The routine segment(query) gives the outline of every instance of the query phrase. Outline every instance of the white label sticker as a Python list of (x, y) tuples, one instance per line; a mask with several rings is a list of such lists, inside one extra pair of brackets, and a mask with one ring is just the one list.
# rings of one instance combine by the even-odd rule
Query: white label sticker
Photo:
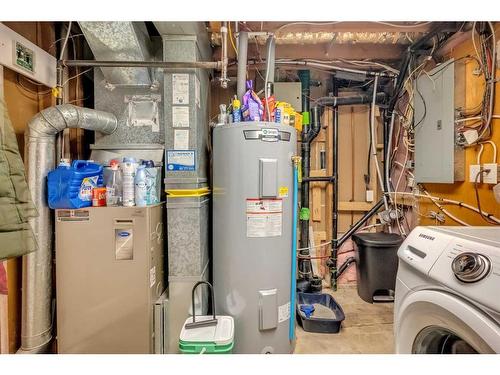
[(174, 133), (174, 149), (177, 150), (188, 150), (189, 148), (189, 130), (175, 130)]
[(247, 228), (247, 237), (276, 237), (282, 235), (282, 199), (247, 199), (246, 202)]
[(154, 286), (156, 282), (156, 269), (154, 265), (150, 270), (150, 288)]
[(183, 128), (184, 127), (188, 127), (190, 126), (189, 115), (189, 107), (185, 106), (173, 106), (172, 109), (172, 124), (174, 128), (177, 127)]
[(200, 98), (201, 94), (200, 93), (200, 82), (197, 76), (195, 76), (195, 103), (199, 109), (200, 107)]
[(173, 98), (173, 104), (189, 104), (189, 74), (172, 74)]
[(196, 171), (196, 162), (195, 151), (191, 150), (185, 151), (180, 151), (169, 150), (167, 153), (167, 171)]
[(286, 303), (286, 304), (279, 306), (278, 311), (278, 322), (281, 323), (288, 320), (290, 317), (290, 302)]

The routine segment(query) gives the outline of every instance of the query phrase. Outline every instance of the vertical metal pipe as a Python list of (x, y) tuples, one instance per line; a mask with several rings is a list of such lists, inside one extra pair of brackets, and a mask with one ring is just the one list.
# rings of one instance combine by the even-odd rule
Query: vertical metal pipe
[[(333, 152), (332, 159), (334, 183), (332, 209), (332, 240), (331, 244), (332, 250), (331, 284), (333, 291), (337, 290), (337, 262), (338, 246), (337, 242), (338, 232), (338, 158), (338, 149), (339, 151), (338, 142), (339, 138), (338, 137), (339, 124), (338, 107), (332, 107), (333, 111), (332, 125), (333, 127)], [(334, 97), (338, 97), (338, 85), (335, 75), (332, 78), (332, 93)]]
[[(60, 105), (63, 104), (63, 88), (64, 68), (60, 59), (57, 63), (56, 74), (56, 105)], [(56, 148), (55, 153), (56, 153), (55, 157), (56, 163), (64, 157), (63, 152), (63, 147), (64, 137), (63, 132), (56, 134)]]
[(222, 42), (222, 50), (221, 63), (222, 61), (221, 74), (220, 82), (222, 88), (227, 88), (228, 81), (229, 81), (227, 76), (228, 60), (228, 44), (227, 46), (228, 40), (228, 32), (227, 23), (225, 20), (222, 24), (221, 30)]
[(237, 94), (239, 99), (241, 100), (246, 90), (246, 82), (247, 64), (248, 42), (248, 32), (242, 31), (238, 35), (238, 59), (237, 82)]
[(267, 80), (266, 84), (269, 83), (274, 83), (275, 77), (275, 44), (276, 46), (274, 35), (270, 35), (267, 40), (266, 43), (266, 52), (267, 50), (266, 57), (267, 55), (269, 61), (266, 63), (267, 69), (266, 74)]

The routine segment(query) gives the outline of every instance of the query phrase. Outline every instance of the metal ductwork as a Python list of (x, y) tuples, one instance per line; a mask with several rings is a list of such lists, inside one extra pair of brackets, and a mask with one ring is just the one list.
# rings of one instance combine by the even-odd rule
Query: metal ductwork
[(35, 116), (28, 122), (28, 129), (25, 134), (25, 159), (28, 183), (31, 194), (39, 215), (29, 221), (38, 243), (38, 250), (23, 257), (22, 292), (22, 328), (21, 347), (17, 353), (41, 353), (46, 352), (52, 338), (52, 282), (53, 222), (51, 212), (47, 205), (46, 177), (49, 171), (55, 168), (55, 136), (66, 128), (80, 128), (110, 134), (117, 129), (117, 119), (113, 114), (67, 104), (46, 108)]
[[(122, 61), (148, 61), (152, 60), (152, 56), (149, 36), (146, 26), (144, 22), (79, 22), (79, 25), (93, 53), (96, 60)], [(101, 68), (105, 78), (108, 82), (114, 85), (151, 85), (152, 83), (150, 72), (147, 67), (124, 67), (122, 68)]]

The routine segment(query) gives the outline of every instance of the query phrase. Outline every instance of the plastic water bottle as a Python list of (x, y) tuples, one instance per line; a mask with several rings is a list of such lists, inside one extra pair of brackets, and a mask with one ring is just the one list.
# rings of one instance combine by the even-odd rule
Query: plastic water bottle
[(139, 165), (135, 177), (135, 200), (136, 206), (144, 207), (148, 205), (147, 198), (148, 192), (147, 179), (146, 170), (144, 165)]
[(121, 166), (122, 173), (123, 181), (122, 179), (123, 191), (123, 206), (131, 207), (135, 205), (135, 178), (137, 166), (137, 161), (133, 158), (124, 157)]
[(107, 206), (118, 206), (122, 204), (122, 173), (119, 168), (119, 164), (118, 160), (114, 159), (110, 161), (110, 169), (105, 176), (106, 196), (106, 202)]

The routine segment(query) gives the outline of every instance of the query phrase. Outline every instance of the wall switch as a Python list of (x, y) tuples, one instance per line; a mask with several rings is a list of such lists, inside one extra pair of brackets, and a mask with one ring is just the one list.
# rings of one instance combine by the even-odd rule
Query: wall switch
[[(480, 172), (481, 166), (479, 165), (470, 165), (469, 168), (469, 182), (474, 183), (476, 182), (476, 177), (479, 172)], [(481, 178), (479, 178), (477, 182), (479, 183), (481, 182)]]
[(483, 170), (489, 170), (489, 172), (484, 172), (482, 178), (482, 182), (484, 183), (493, 184), (497, 184), (498, 182), (498, 164), (496, 163), (487, 163), (483, 164)]

